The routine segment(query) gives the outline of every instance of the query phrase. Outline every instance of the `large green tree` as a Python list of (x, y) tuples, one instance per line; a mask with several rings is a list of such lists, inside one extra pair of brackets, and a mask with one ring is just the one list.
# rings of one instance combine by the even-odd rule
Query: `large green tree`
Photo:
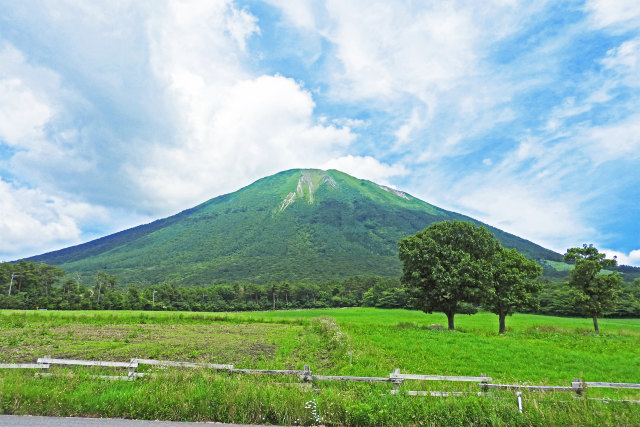
[(565, 262), (573, 262), (575, 266), (570, 275), (569, 284), (572, 288), (573, 300), (584, 314), (593, 318), (595, 332), (599, 333), (598, 316), (615, 309), (621, 286), (622, 279), (616, 271), (610, 274), (601, 274), (602, 268), (613, 267), (617, 265), (616, 259), (606, 259), (606, 254), (600, 252), (592, 245), (584, 244), (582, 248), (570, 248), (564, 256)]
[(470, 303), (479, 303), (484, 287), (489, 286), (492, 280), (492, 259), (500, 249), (500, 244), (484, 227), (461, 221), (446, 221), (434, 224), (414, 235), (407, 237), (399, 241), (399, 256), (403, 266), (402, 282), (405, 286), (414, 306), (427, 313), (438, 311), (444, 312), (448, 319), (448, 328), (453, 331), (455, 314), (466, 310)]
[(528, 259), (513, 249), (502, 248), (493, 257), (493, 273), (491, 285), (485, 288), (483, 304), (487, 309), (499, 316), (499, 334), (504, 333), (506, 328), (505, 321), (507, 315), (512, 315), (516, 310), (526, 308), (535, 308), (537, 301), (536, 295), (540, 288), (539, 284), (532, 281), (542, 273), (542, 267), (535, 262)]

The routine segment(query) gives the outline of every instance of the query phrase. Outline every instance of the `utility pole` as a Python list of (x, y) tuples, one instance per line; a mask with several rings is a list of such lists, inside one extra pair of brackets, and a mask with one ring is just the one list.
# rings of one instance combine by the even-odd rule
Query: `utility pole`
[(12, 273), (11, 278), (9, 291), (8, 295), (10, 296), (11, 294), (14, 277), (22, 277), (18, 274)]
[(155, 295), (158, 291), (157, 290), (153, 290), (152, 296), (153, 302), (153, 306), (155, 306)]

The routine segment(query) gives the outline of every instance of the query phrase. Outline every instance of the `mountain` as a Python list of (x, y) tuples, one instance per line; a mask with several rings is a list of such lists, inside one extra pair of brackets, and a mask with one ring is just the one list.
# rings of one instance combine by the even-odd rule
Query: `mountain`
[[(400, 191), (356, 178), (335, 170), (298, 170), (285, 171), (259, 180), (233, 193), (220, 196), (173, 216), (113, 234), (87, 243), (33, 257), (28, 260), (57, 265), (72, 273), (76, 272), (83, 276), (93, 275), (100, 269), (119, 276), (122, 283), (156, 283), (169, 282), (190, 285), (243, 281), (262, 283), (273, 281), (323, 281), (363, 274), (396, 277), (401, 273), (401, 266), (397, 254), (397, 243), (399, 239), (423, 229), (434, 222), (457, 219), (481, 223), (471, 218), (441, 209)], [(516, 249), (532, 259), (561, 260), (560, 255), (533, 243), (493, 227), (486, 226), (507, 247)]]

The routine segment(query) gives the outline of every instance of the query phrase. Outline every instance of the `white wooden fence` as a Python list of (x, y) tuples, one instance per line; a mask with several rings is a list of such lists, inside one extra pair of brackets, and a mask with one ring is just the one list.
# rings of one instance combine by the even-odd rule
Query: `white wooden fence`
[[(483, 373), (479, 376), (424, 375), (416, 374), (402, 374), (398, 368), (386, 377), (343, 376), (318, 375), (313, 374), (308, 364), (301, 370), (247, 369), (237, 369), (231, 364), (223, 364), (201, 363), (133, 358), (128, 362), (61, 359), (45, 357), (37, 359), (37, 363), (0, 363), (0, 369), (30, 369), (42, 371), (35, 375), (44, 376), (52, 376), (57, 374), (42, 372), (54, 365), (81, 366), (90, 366), (116, 368), (123, 368), (128, 370), (127, 375), (94, 375), (94, 377), (110, 380), (132, 380), (149, 375), (158, 375), (136, 371), (140, 364), (153, 366), (208, 369), (236, 374), (271, 375), (288, 375), (297, 376), (305, 383), (320, 381), (341, 381), (378, 383), (389, 383), (393, 385), (392, 394), (400, 393), (399, 387), (406, 381), (438, 381), (475, 382), (482, 391), (476, 393), (448, 391), (401, 391), (409, 395), (422, 396), (458, 396), (466, 394), (476, 394), (483, 395), (488, 390), (518, 390), (519, 403), (521, 396), (520, 391), (561, 392), (572, 392), (582, 396), (591, 388), (640, 389), (640, 383), (586, 382), (575, 377), (570, 386), (531, 385), (491, 383), (492, 379)], [(627, 402), (640, 403), (640, 401), (625, 401)]]

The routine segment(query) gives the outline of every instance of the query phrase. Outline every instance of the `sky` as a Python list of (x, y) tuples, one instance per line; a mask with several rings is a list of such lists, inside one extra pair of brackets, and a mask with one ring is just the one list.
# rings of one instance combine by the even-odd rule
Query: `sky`
[(287, 0), (146, 0), (72, 1), (0, 0), (0, 261), (13, 260), (73, 245), (173, 214), (277, 172), (294, 168), (338, 169), (355, 176), (398, 188), (437, 206), (462, 213), (560, 252), (589, 242), (626, 265), (640, 265), (640, 3), (636, 0), (538, 1), (497, 0), (470, 1)]

